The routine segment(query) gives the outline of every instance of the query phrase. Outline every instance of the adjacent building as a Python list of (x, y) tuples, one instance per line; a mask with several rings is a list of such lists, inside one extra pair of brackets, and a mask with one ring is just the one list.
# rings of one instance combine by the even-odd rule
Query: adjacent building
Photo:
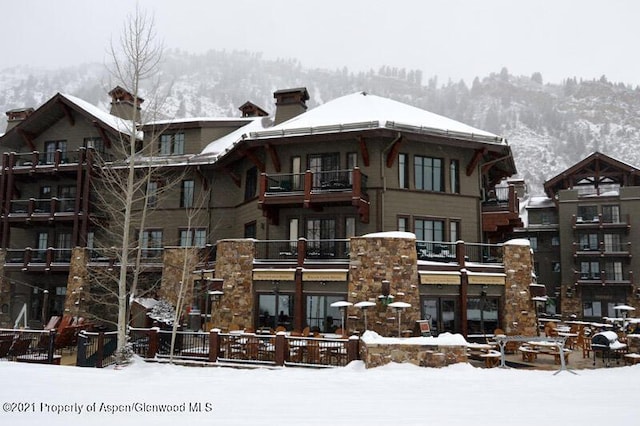
[[(200, 312), (203, 326), (313, 328), (327, 332), (341, 326), (363, 329), (364, 311), (353, 307), (341, 309), (331, 305), (337, 301), (373, 301), (376, 308), (369, 310), (369, 327), (388, 334), (397, 329), (411, 330), (418, 319), (429, 320), (434, 331), (481, 335), (499, 327), (518, 333), (535, 328), (530, 287), (533, 266), (528, 244), (517, 242), (501, 245), (520, 222), (517, 186), (503, 182), (517, 172), (508, 142), (499, 136), (405, 104), (362, 92), (346, 95), (308, 111), (309, 94), (304, 87), (275, 91), (276, 111), (273, 118), (250, 101), (241, 106), (241, 117), (183, 119), (138, 123), (142, 101), (119, 87), (111, 91), (112, 109), (109, 114), (75, 97), (59, 94), (37, 109), (10, 110), (8, 131), (0, 138), (3, 160), (0, 179), (2, 260), (2, 320), (6, 325), (25, 317), (40, 322), (55, 313), (92, 316), (108, 297), (98, 289), (104, 278), (122, 261), (140, 271), (137, 295), (174, 302), (184, 294), (190, 313)], [(133, 231), (130, 259), (115, 257), (113, 236), (119, 227), (107, 210), (110, 195), (115, 200), (118, 192), (106, 192), (108, 174), (126, 166), (130, 157), (115, 148), (134, 144), (137, 173), (146, 178), (131, 209), (145, 221)], [(393, 300), (411, 304), (403, 314), (387, 306)]]

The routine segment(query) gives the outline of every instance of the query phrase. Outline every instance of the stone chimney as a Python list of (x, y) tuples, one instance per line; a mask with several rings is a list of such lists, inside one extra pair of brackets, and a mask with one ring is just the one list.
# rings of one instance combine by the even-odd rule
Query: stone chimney
[(261, 117), (268, 116), (268, 113), (261, 108), (251, 102), (248, 101), (238, 108), (242, 113), (242, 118), (257, 117)]
[(28, 107), (30, 108), (25, 108), (13, 109), (6, 112), (8, 118), (7, 125), (5, 133), (9, 131), (12, 128), (16, 126), (23, 121), (28, 117), (34, 112), (34, 108)]
[(134, 97), (131, 93), (119, 86), (117, 86), (108, 93), (112, 97), (110, 114), (127, 120), (132, 120), (138, 122), (140, 119), (141, 104), (144, 102), (144, 98), (137, 97), (135, 108), (133, 108), (134, 104)]
[(507, 184), (515, 186), (515, 190), (518, 198), (521, 199), (527, 195), (527, 187), (524, 179), (509, 179), (508, 181), (507, 179)]
[(309, 100), (309, 95), (306, 88), (301, 88), (285, 89), (274, 92), (274, 97), (276, 100), (275, 126), (303, 113), (306, 112), (307, 108), (306, 101)]

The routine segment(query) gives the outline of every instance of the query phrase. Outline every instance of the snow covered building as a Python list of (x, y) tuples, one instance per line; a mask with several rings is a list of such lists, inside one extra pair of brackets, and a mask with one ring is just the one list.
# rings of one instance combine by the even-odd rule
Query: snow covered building
[(134, 230), (145, 278), (141, 288), (174, 302), (182, 291), (192, 309), (199, 309), (208, 325), (258, 327), (316, 328), (330, 331), (346, 320), (349, 327), (362, 328), (362, 312), (357, 308), (340, 309), (330, 305), (339, 300), (375, 302), (370, 324), (384, 332), (394, 329), (395, 311), (387, 306), (392, 300), (409, 302), (403, 328), (411, 329), (418, 319), (430, 319), (433, 330), (469, 334), (490, 332), (498, 326), (517, 333), (535, 325), (535, 318), (526, 317), (533, 305), (529, 295), (531, 260), (527, 243), (499, 244), (521, 223), (515, 187), (497, 185), (517, 172), (508, 143), (498, 136), (402, 103), (362, 92), (347, 95), (307, 111), (308, 91), (302, 88), (275, 91), (276, 111), (274, 119), (250, 102), (243, 104), (241, 118), (197, 118), (147, 122), (137, 127), (125, 118), (136, 118), (140, 102), (119, 87), (112, 91), (112, 115), (82, 101), (61, 93), (11, 126), (0, 140), (4, 152), (0, 187), (2, 200), (2, 301), (5, 324), (14, 320), (23, 306), (32, 318), (43, 319), (54, 311), (86, 314), (97, 302), (89, 297), (101, 279), (90, 271), (111, 269), (116, 263), (105, 236), (115, 228), (98, 206), (95, 182), (104, 178), (106, 164), (93, 161), (114, 154), (112, 140), (133, 139), (142, 165), (163, 171), (145, 183), (147, 197), (133, 205), (133, 210), (148, 212), (143, 228)]
[(639, 270), (638, 258), (634, 254), (633, 242), (638, 240), (638, 196), (640, 192), (640, 170), (635, 167), (598, 152), (594, 152), (568, 169), (546, 181), (544, 185), (546, 197), (532, 197), (523, 202), (523, 227), (516, 230), (515, 235), (529, 239), (535, 255), (534, 266), (539, 283), (544, 284), (549, 298), (547, 313), (561, 315), (566, 318), (572, 315), (585, 320), (598, 321), (605, 317), (618, 317), (620, 313), (614, 310), (614, 306), (624, 304), (640, 309), (640, 294), (634, 281), (633, 271)]

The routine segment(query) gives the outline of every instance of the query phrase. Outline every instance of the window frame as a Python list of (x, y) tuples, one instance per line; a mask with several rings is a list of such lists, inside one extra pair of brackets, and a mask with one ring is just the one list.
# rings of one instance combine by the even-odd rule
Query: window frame
[(444, 163), (443, 158), (426, 156), (416, 155), (414, 157), (414, 184), (416, 190), (434, 192), (445, 192), (444, 177)]

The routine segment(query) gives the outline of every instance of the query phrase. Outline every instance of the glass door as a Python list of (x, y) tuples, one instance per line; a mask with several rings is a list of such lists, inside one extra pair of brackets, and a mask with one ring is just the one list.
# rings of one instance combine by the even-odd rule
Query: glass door
[(437, 335), (444, 332), (456, 333), (460, 332), (458, 325), (457, 304), (457, 299), (454, 297), (429, 297), (422, 299), (422, 315), (423, 319), (428, 319), (431, 323), (431, 330), (433, 335)]

